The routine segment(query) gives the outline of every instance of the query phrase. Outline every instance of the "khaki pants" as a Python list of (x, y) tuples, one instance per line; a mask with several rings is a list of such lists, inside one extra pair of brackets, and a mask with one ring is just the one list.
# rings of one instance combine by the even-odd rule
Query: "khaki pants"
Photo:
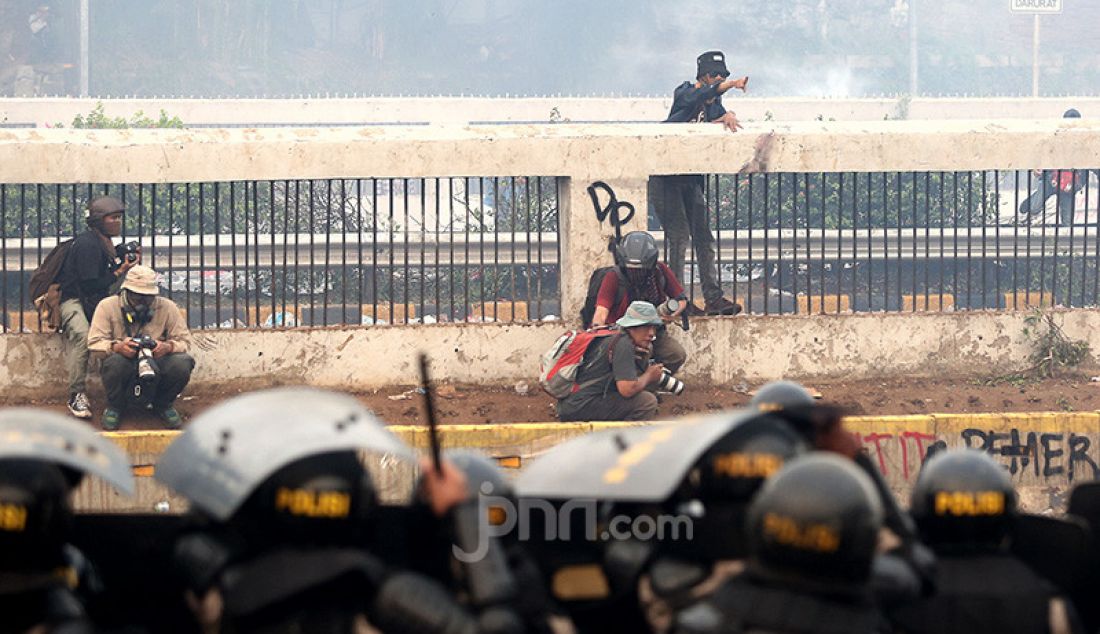
[(675, 374), (683, 365), (686, 361), (687, 356), (686, 352), (681, 344), (669, 335), (667, 328), (662, 328), (658, 330), (654, 343), (653, 341), (652, 359), (657, 362), (663, 364), (670, 373)]
[(81, 302), (77, 299), (67, 299), (60, 304), (61, 326), (61, 331), (63, 338), (63, 354), (64, 362), (68, 376), (70, 396), (86, 390), (86, 381), (89, 353), (87, 345), (89, 323), (84, 313)]

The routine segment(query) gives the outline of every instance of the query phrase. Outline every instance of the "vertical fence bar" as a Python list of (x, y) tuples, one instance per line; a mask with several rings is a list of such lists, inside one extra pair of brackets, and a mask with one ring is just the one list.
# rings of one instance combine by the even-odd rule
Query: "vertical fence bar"
[(836, 288), (835, 295), (837, 299), (836, 304), (836, 313), (840, 313), (840, 297), (843, 293), (844, 281), (844, 262), (845, 260), (843, 252), (843, 219), (844, 197), (845, 173), (837, 173), (838, 181), (837, 193), (838, 192), (836, 211), (836, 237), (837, 245), (836, 254), (837, 252), (836, 269)]
[(981, 223), (981, 235), (982, 239), (980, 273), (981, 271), (982, 301), (983, 309), (988, 309), (989, 305), (987, 295), (988, 282), (987, 265), (987, 228), (988, 226), (986, 200), (987, 194), (987, 171), (981, 171), (981, 199), (979, 203), (979, 216)]
[[(239, 313), (237, 280), (238, 268), (237, 245), (237, 225), (236, 221), (237, 199), (237, 182), (232, 180), (229, 184), (229, 226), (231, 255), (230, 262), (232, 274), (232, 313), (234, 321)], [(247, 291), (245, 297), (245, 314), (247, 322), (248, 304)], [(247, 269), (245, 270), (245, 279), (247, 285)]]
[(468, 322), (472, 314), (469, 294), (471, 282), (470, 263), (470, 219), (471, 215), (470, 202), (470, 177), (464, 177), (464, 213), (465, 217), (464, 228), (464, 303), (463, 308), (464, 320)]
[(347, 294), (349, 283), (347, 252), (348, 231), (347, 226), (347, 203), (346, 180), (342, 178), (339, 180), (340, 196), (339, 218), (340, 224), (341, 272), (339, 278), (341, 286), (341, 325), (348, 325), (348, 298)]
[(530, 176), (524, 176), (524, 183), (525, 211), (526, 213), (524, 227), (526, 238), (526, 253), (527, 257), (525, 271), (525, 298), (528, 303), (529, 307), (535, 308), (534, 320), (541, 320), (542, 313), (531, 294), (532, 254), (530, 233), (533, 229), (531, 213), (532, 208)]
[(18, 277), (19, 299), (17, 304), (18, 308), (18, 331), (22, 333), (25, 329), (25, 301), (26, 294), (25, 283), (26, 257), (25, 248), (27, 222), (26, 213), (27, 208), (26, 199), (26, 185), (19, 185), (19, 194), (20, 206), (19, 215), (20, 219), (19, 228), (20, 245), (19, 248), (19, 262)]
[[(1072, 308), (1073, 306), (1073, 286), (1074, 246), (1075, 238), (1074, 231), (1076, 207), (1074, 203), (1075, 189), (1076, 171), (1070, 169), (1070, 196), (1065, 196), (1060, 192), (1058, 196), (1063, 205), (1069, 203), (1069, 239), (1068, 256), (1067, 305)], [(1059, 218), (1061, 221), (1062, 215), (1065, 211), (1064, 209), (1059, 211)], [(1062, 185), (1062, 179), (1060, 175), (1059, 180), (1059, 189)], [(1061, 201), (1063, 198), (1067, 198), (1068, 200)]]
[[(713, 204), (715, 231), (715, 263), (716, 281), (720, 289), (723, 288), (722, 261), (722, 251), (721, 228), (722, 222), (720, 185), (721, 177), (719, 174), (713, 174), (714, 183), (713, 188), (713, 196), (712, 200)], [(708, 186), (712, 175), (706, 175)]]
[[(245, 321), (249, 320), (249, 313), (251, 305), (250, 294), (250, 254), (249, 247), (250, 243), (249, 226), (249, 181), (242, 181), (243, 190), (241, 194), (240, 205), (242, 212), (243, 230), (243, 278), (244, 312)], [(237, 293), (236, 272), (234, 269), (233, 291), (235, 296)], [(256, 271), (260, 270), (258, 256), (253, 263)], [(232, 219), (236, 216), (237, 207), (234, 203), (231, 214)], [(255, 306), (259, 307), (259, 293), (257, 288)], [(238, 319), (235, 307), (232, 319)], [(258, 322), (258, 312), (255, 318)]]
[(435, 255), (434, 266), (436, 319), (437, 323), (441, 322), (443, 314), (442, 291), (442, 282), (440, 265), (441, 255), (440, 251), (441, 247), (441, 222), (442, 218), (440, 178), (435, 178), (434, 183), (435, 211), (436, 223), (434, 238)]
[[(420, 193), (419, 197), (421, 202), (420, 209), (421, 214), (420, 219), (421, 236), (420, 245), (420, 266), (419, 270), (420, 278), (419, 290), (420, 298), (420, 318), (422, 321), (426, 314), (425, 289), (427, 282), (426, 247), (426, 200), (425, 179), (420, 177), (419, 182), (420, 188)], [(408, 260), (410, 254), (406, 253), (406, 263)], [(410, 321), (406, 315), (406, 322)]]
[[(542, 177), (536, 175), (536, 199), (538, 207), (536, 214), (536, 227), (538, 238), (538, 249), (537, 253), (538, 263), (538, 276), (536, 282), (536, 289), (538, 309), (538, 313), (541, 320), (543, 314), (541, 306), (542, 300), (542, 280), (544, 273), (542, 251), (543, 241), (542, 237), (543, 227), (543, 210)], [(554, 242), (560, 243), (560, 231), (555, 227), (555, 233), (559, 236)], [(557, 261), (560, 272), (560, 257)], [(564, 317), (564, 315), (559, 315), (559, 317)], [(560, 254), (560, 245), (558, 247)], [(559, 312), (564, 312), (559, 309)]]
[[(1040, 283), (1040, 303), (1044, 295), (1046, 286), (1046, 260), (1047, 216), (1044, 202), (1043, 207), (1040, 211), (1041, 222), (1040, 239), (1041, 248), (1040, 251)], [(1038, 175), (1039, 180), (1038, 187), (1045, 187), (1045, 183), (1046, 171), (1040, 171)], [(1052, 304), (1056, 301), (1054, 288), (1052, 285)], [(1034, 191), (1029, 188), (1029, 192)]]
[(8, 185), (0, 183), (0, 274), (0, 302), (3, 312), (0, 316), (5, 331), (13, 329), (14, 324), (9, 321), (8, 302), (8, 255), (7, 250), (8, 228)]
[[(1095, 217), (1094, 226), (1095, 232), (1093, 237), (1094, 247), (1094, 280), (1092, 302), (1093, 307), (1100, 304), (1100, 191), (1097, 191), (1097, 201), (1095, 209)], [(1086, 171), (1085, 182), (1085, 196), (1086, 224), (1087, 222), (1088, 209), (1089, 201), (1093, 198), (1090, 194), (1091, 180), (1089, 173)], [(1100, 178), (1100, 170), (1095, 170), (1096, 175)]]
[(1018, 310), (1019, 281), (1018, 277), (1019, 259), (1019, 236), (1020, 224), (1022, 220), (1019, 213), (1019, 202), (1020, 173), (1018, 170), (1013, 172), (1013, 201), (1012, 205), (1013, 217), (1013, 256), (1012, 279), (1013, 298), (1012, 299), (1012, 311)]
[(493, 177), (492, 181), (493, 185), (493, 207), (494, 211), (493, 232), (493, 273), (492, 277), (491, 288), (493, 295), (493, 321), (496, 322), (500, 321), (500, 317), (498, 305), (498, 299), (500, 292), (499, 234), (500, 216), (501, 199), (500, 198), (499, 177)]
[[(251, 206), (253, 213), (253, 220), (252, 224), (253, 232), (252, 238), (253, 254), (253, 276), (255, 320), (259, 321), (261, 298), (261, 283), (260, 248), (259, 241), (260, 233), (258, 185), (258, 181), (251, 181), (252, 198)], [(246, 310), (248, 309), (247, 298), (247, 275), (246, 278)], [(246, 321), (248, 321), (248, 315), (245, 315)]]
[(995, 274), (995, 293), (994, 298), (997, 302), (997, 306), (1001, 306), (1001, 300), (1003, 296), (1001, 292), (1001, 234), (1000, 211), (1000, 171), (994, 171), (994, 199), (995, 203), (993, 208), (994, 218), (994, 230), (996, 231), (995, 242), (995, 258), (994, 262), (995, 266), (994, 270)]
[(455, 294), (455, 289), (456, 269), (458, 268), (455, 263), (455, 246), (454, 242), (455, 234), (455, 224), (454, 203), (455, 199), (454, 190), (454, 177), (447, 177), (448, 189), (448, 236), (449, 258), (448, 276), (449, 280), (449, 309), (448, 316), (450, 321), (456, 320), (455, 303), (456, 299)]
[[(737, 277), (739, 269), (739, 258), (740, 242), (739, 238), (740, 226), (739, 220), (740, 202), (740, 174), (733, 174), (733, 241), (734, 245), (733, 260), (733, 267), (732, 300), (736, 303), (738, 299), (738, 288)], [(748, 286), (751, 290), (751, 266)]]
[(378, 303), (378, 291), (379, 283), (378, 274), (379, 270), (378, 263), (378, 227), (377, 223), (378, 219), (378, 178), (371, 178), (372, 198), (371, 206), (372, 212), (371, 246), (372, 252), (371, 262), (372, 296), (373, 314), (372, 318), (376, 324), (379, 316)]
[(763, 199), (763, 240), (764, 244), (762, 280), (763, 282), (763, 311), (765, 315), (769, 314), (770, 286), (771, 269), (770, 268), (770, 237), (769, 230), (770, 220), (769, 216), (770, 206), (770, 195), (771, 189), (769, 172), (763, 175), (763, 184), (764, 188)]
[(873, 312), (873, 297), (874, 277), (875, 259), (873, 251), (873, 238), (872, 234), (874, 212), (874, 177), (873, 173), (868, 172), (866, 186), (867, 196), (866, 200), (867, 204), (866, 210), (866, 227), (867, 231), (866, 242), (866, 248), (868, 260), (867, 291), (867, 308), (868, 312)]
[(746, 309), (749, 314), (753, 313), (753, 292), (754, 280), (753, 276), (755, 268), (755, 253), (753, 247), (753, 238), (755, 230), (755, 224), (753, 216), (754, 204), (754, 174), (746, 174), (747, 186), (747, 202), (748, 258), (748, 282), (746, 291), (747, 297), (747, 305)]

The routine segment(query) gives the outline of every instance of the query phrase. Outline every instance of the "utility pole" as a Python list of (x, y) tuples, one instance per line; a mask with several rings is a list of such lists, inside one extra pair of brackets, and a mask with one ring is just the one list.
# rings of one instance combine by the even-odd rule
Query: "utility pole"
[(909, 0), (908, 16), (909, 18), (909, 93), (912, 98), (918, 97), (919, 81), (918, 29), (917, 20), (917, 4), (918, 0)]
[(1032, 67), (1032, 97), (1039, 97), (1040, 54), (1040, 16), (1037, 12), (1033, 17), (1034, 21), (1033, 34)]
[(90, 27), (89, 14), (89, 0), (80, 0), (80, 7), (79, 11), (80, 19), (80, 29), (79, 42), (80, 54), (79, 66), (80, 82), (79, 93), (81, 97), (88, 97), (90, 92), (89, 87), (90, 83), (89, 78), (89, 56), (90, 48), (89, 31)]

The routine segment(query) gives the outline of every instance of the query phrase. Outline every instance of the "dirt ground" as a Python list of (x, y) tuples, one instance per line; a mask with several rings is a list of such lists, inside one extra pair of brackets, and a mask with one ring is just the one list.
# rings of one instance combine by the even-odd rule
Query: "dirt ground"
[[(821, 393), (823, 401), (840, 406), (853, 415), (889, 415), (950, 413), (1052, 411), (1084, 411), (1100, 409), (1100, 383), (1090, 379), (1099, 372), (1086, 372), (1042, 380), (1016, 383), (981, 379), (904, 379), (847, 381), (827, 380), (807, 382), (808, 386)], [(525, 395), (518, 394), (516, 386), (489, 387), (441, 384), (436, 390), (441, 424), (487, 424), (509, 422), (545, 422), (555, 420), (552, 399), (540, 391), (536, 383), (527, 383)], [(659, 414), (663, 418), (673, 418), (684, 414), (723, 409), (747, 403), (757, 385), (741, 385), (731, 389), (703, 388), (689, 384), (681, 396), (664, 395)], [(392, 424), (418, 424), (423, 422), (420, 397), (409, 387), (364, 392), (359, 395), (366, 405), (386, 422)], [(185, 420), (216, 403), (240, 392), (236, 390), (198, 393), (190, 389), (177, 404)], [(122, 430), (155, 429), (163, 426), (155, 417), (138, 412), (126, 414)], [(61, 412), (66, 412), (64, 402), (9, 402), (4, 405), (34, 405)], [(96, 423), (103, 406), (101, 395), (92, 393)]]

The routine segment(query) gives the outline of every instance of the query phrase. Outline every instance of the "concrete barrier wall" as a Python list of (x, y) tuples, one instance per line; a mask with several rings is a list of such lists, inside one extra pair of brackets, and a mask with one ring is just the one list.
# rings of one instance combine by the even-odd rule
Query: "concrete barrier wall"
[[(686, 382), (713, 385), (774, 380), (779, 378), (944, 376), (981, 377), (1025, 369), (1032, 348), (1023, 334), (1027, 313), (969, 311), (953, 313), (910, 313), (714, 318), (696, 319), (689, 334), (674, 328), (669, 332), (683, 343), (690, 357), (682, 372)], [(431, 353), (436, 376), (458, 383), (497, 385), (537, 380), (540, 357), (566, 328), (560, 321), (525, 324), (443, 324), (419, 326), (357, 327), (310, 329), (199, 331), (194, 334), (196, 367), (189, 393), (226, 385), (255, 386), (296, 383), (347, 390), (361, 390), (417, 383), (416, 354), (422, 350)], [(6, 334), (0, 336), (0, 399), (21, 400), (33, 397), (64, 397), (65, 384), (59, 334)], [(1100, 350), (1100, 310), (1058, 311), (1057, 318), (1068, 338), (1089, 342), (1093, 351)]]
[[(885, 476), (892, 490), (905, 504), (929, 447), (938, 443), (950, 448), (977, 448), (990, 454), (1008, 470), (1019, 492), (1023, 508), (1035, 513), (1064, 511), (1069, 490), (1076, 483), (1100, 478), (1100, 412), (1054, 413), (935, 415), (888, 417), (853, 417), (846, 421)], [(511, 469), (521, 469), (557, 443), (583, 434), (630, 424), (626, 423), (547, 423), (535, 424), (465, 425), (441, 427), (441, 441), (443, 448), (477, 448)], [(77, 493), (76, 504), (79, 510), (102, 512), (147, 512), (158, 509), (182, 513), (187, 504), (152, 480), (155, 459), (179, 432), (120, 432), (107, 435), (131, 455), (138, 484), (134, 498), (123, 498), (99, 480), (88, 479)], [(387, 456), (371, 456), (367, 462), (383, 499), (392, 503), (409, 499), (417, 475), (415, 466)], [(423, 427), (394, 426), (390, 429), (412, 446), (424, 451), (428, 449), (428, 435)]]
[[(450, 97), (386, 98), (382, 97), (271, 99), (150, 99), (0, 98), (0, 124), (40, 126), (70, 125), (76, 115), (85, 115), (102, 102), (106, 116), (129, 118), (139, 111), (155, 118), (162, 109), (189, 125), (300, 125), (509, 122), (594, 121), (662, 121), (667, 115), (671, 102), (671, 90), (668, 96), (607, 98), (563, 97), (508, 98)], [(914, 119), (1057, 118), (1070, 107), (1079, 109), (1086, 117), (1100, 112), (1100, 97), (1020, 98), (925, 98), (891, 97), (856, 99), (777, 97), (758, 98), (750, 96), (730, 95), (724, 105), (745, 120), (806, 121), (818, 119), (845, 121), (881, 121), (885, 119)]]

